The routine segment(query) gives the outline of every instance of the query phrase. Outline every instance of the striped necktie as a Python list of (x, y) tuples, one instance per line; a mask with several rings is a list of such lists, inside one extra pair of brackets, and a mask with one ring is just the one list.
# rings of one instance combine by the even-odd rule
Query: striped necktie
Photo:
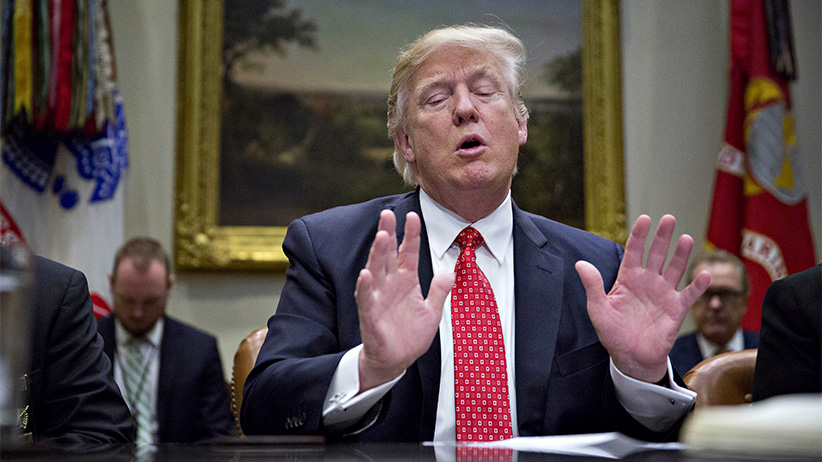
[(148, 373), (149, 373), (149, 365), (143, 353), (143, 345), (153, 348), (146, 340), (134, 338), (129, 344), (122, 362), (122, 368), (128, 402), (137, 430), (136, 443), (140, 445), (148, 445), (153, 444), (152, 423), (153, 405), (150, 401)]

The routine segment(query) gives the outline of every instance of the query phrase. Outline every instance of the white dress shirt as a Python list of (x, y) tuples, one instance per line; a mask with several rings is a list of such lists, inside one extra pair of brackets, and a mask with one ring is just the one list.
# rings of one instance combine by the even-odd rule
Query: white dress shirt
[[(160, 349), (164, 326), (164, 319), (161, 317), (154, 326), (143, 338), (144, 342), (141, 346), (141, 352), (146, 361), (147, 373), (146, 377), (149, 393), (149, 401), (152, 405), (151, 416), (153, 441), (158, 441), (158, 431), (159, 427), (156, 409), (158, 390), (160, 355)], [(124, 376), (120, 358), (126, 357), (128, 348), (133, 338), (125, 329), (115, 317), (115, 337), (117, 349), (114, 361), (114, 378), (130, 409), (132, 405), (126, 392)]]
[[(421, 209), (425, 222), (434, 274), (445, 269), (453, 271), (459, 254), (459, 247), (454, 241), (461, 230), (470, 225), (479, 231), (484, 239), (484, 244), (476, 249), (477, 263), (491, 283), (496, 299), (503, 332), (513, 435), (518, 436), (516, 408), (516, 393), (514, 367), (514, 305), (514, 277), (513, 212), (510, 196), (490, 215), (474, 223), (470, 223), (436, 203), (424, 191), (420, 190)], [(696, 394), (678, 386), (671, 380), (670, 389), (634, 380), (619, 372), (611, 361), (611, 372), (619, 401), (633, 417), (653, 430), (661, 431), (668, 427), (689, 410)], [(323, 414), (323, 422), (328, 427), (343, 431), (360, 420), (365, 414), (403, 375), (359, 395), (358, 359), (362, 344), (346, 353), (338, 365), (327, 394)], [(451, 442), (456, 440), (453, 355), (450, 297), (447, 296), (439, 328), (441, 359), (441, 370), (434, 441)], [(668, 377), (674, 377), (669, 360)]]

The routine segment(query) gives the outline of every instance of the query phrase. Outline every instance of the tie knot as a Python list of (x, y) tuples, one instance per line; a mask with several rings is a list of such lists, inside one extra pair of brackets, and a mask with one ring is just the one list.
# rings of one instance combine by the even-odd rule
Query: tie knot
[(459, 245), (461, 250), (467, 247), (474, 248), (481, 246), (484, 241), (482, 236), (477, 230), (470, 226), (462, 230), (458, 235), (456, 240)]

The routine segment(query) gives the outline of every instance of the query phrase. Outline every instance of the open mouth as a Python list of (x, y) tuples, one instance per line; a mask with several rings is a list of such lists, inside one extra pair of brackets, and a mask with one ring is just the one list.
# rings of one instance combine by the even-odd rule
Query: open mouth
[(463, 139), (458, 146), (458, 150), (468, 150), (482, 146), (484, 143), (480, 137), (476, 136), (470, 136)]

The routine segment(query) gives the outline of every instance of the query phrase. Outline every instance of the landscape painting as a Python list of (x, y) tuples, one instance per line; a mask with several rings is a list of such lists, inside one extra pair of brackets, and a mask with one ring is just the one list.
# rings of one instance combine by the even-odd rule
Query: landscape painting
[(409, 190), (392, 166), (393, 141), (386, 135), (386, 103), (394, 60), (400, 49), (428, 30), (444, 25), (471, 23), (495, 25), (510, 29), (525, 42), (529, 53), (527, 82), (522, 92), (531, 115), (528, 142), (521, 149), (518, 174), (513, 181), (513, 198), (521, 208), (584, 228), (583, 136), (581, 50), (582, 9), (579, 0), (533, 0), (513, 2), (462, 0), (411, 2), (400, 0), (224, 0), (223, 77), (221, 110), (219, 224), (227, 226), (287, 226), (293, 219), (334, 206), (353, 203)]
[(174, 244), (175, 265), (178, 270), (284, 270), (289, 264), (281, 246), (289, 223), (298, 217), (333, 207), (409, 190), (392, 165), (393, 142), (387, 137), (386, 103), (394, 60), (402, 48), (426, 32), (444, 25), (474, 23), (505, 27), (523, 40), (528, 51), (527, 74), (522, 93), (530, 112), (527, 143), (521, 148), (511, 194), (519, 207), (623, 243), (626, 237), (622, 143), (619, 0), (520, 0), (512, 3), (487, 0), (416, 1), (392, 0), (179, 0), (179, 59)]

